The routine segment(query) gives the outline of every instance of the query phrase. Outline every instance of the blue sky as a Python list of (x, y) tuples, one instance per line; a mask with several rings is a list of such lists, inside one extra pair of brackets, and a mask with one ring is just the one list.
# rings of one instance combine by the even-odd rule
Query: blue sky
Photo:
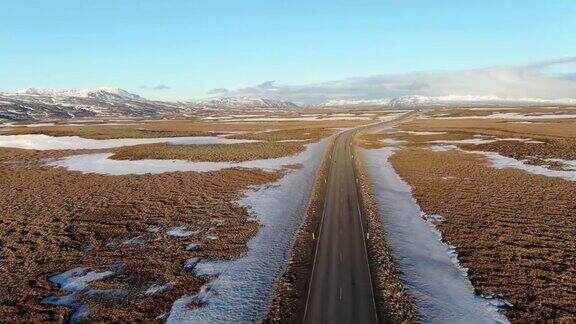
[[(465, 71), (471, 69), (524, 66), (536, 62), (576, 56), (576, 0), (538, 1), (413, 1), (409, 0), (381, 1), (270, 1), (206, 0), (202, 1), (102, 0), (65, 1), (61, 0), (11, 1), (1, 0), (2, 16), (0, 20), (0, 91), (10, 91), (28, 87), (65, 89), (116, 86), (152, 98), (173, 100), (205, 97), (212, 88), (225, 88), (235, 94), (242, 94), (244, 89), (269, 81), (288, 86), (319, 84), (336, 80), (379, 75), (400, 75), (424, 71)], [(554, 64), (548, 67), (555, 76), (575, 69)]]

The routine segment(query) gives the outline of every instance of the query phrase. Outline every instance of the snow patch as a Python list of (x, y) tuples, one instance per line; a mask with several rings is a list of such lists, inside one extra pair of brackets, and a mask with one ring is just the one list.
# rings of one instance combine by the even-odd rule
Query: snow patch
[(176, 237), (186, 237), (199, 234), (201, 232), (198, 230), (186, 230), (186, 228), (182, 226), (175, 226), (171, 228), (165, 233), (169, 236)]
[(433, 118), (437, 119), (500, 119), (523, 120), (533, 120), (556, 119), (572, 119), (576, 118), (576, 114), (537, 114), (525, 113), (509, 112), (504, 113), (493, 113), (489, 115), (481, 116), (469, 116), (447, 117), (442, 116)]
[(440, 233), (435, 231), (432, 223), (425, 220), (422, 212), (412, 196), (410, 186), (400, 178), (388, 160), (395, 151), (392, 147), (372, 150), (362, 149), (362, 155), (366, 163), (366, 168), (371, 179), (378, 206), (380, 220), (385, 228), (392, 255), (398, 264), (402, 273), (401, 278), (418, 311), (421, 322), (432, 323), (508, 323), (507, 319), (482, 297), (475, 294), (474, 289), (463, 270), (458, 265), (454, 247), (441, 241)]
[[(315, 179), (327, 142), (324, 140), (311, 147), (301, 154), (300, 161), (304, 167), (289, 172), (281, 179), (274, 183), (246, 190), (244, 197), (237, 201), (239, 205), (248, 209), (249, 214), (263, 225), (256, 235), (247, 243), (247, 252), (242, 258), (230, 261), (214, 260), (202, 260), (196, 266), (194, 271), (195, 275), (207, 275), (215, 279), (203, 286), (198, 294), (191, 296), (183, 296), (174, 302), (167, 323), (195, 322), (202, 323), (226, 322), (230, 323), (261, 322), (265, 320), (274, 295), (277, 280), (283, 273), (295, 239), (295, 234), (305, 217), (308, 203)], [(205, 304), (205, 306), (193, 309), (187, 306), (191, 304)]]
[(393, 138), (386, 138), (381, 140), (380, 141), (380, 142), (391, 145), (403, 145), (408, 143), (407, 141), (395, 139)]
[(576, 160), (550, 159), (544, 159), (544, 161), (563, 163), (565, 170), (555, 170), (549, 169), (547, 165), (531, 165), (527, 159), (521, 160), (504, 156), (496, 152), (472, 151), (463, 150), (453, 145), (436, 145), (436, 146), (430, 148), (437, 152), (443, 152), (454, 149), (464, 153), (481, 155), (487, 158), (490, 166), (498, 169), (511, 168), (525, 171), (537, 175), (542, 175), (552, 177), (561, 178), (568, 181), (576, 181)]
[(87, 289), (90, 282), (100, 280), (106, 279), (114, 275), (114, 272), (110, 271), (96, 272), (98, 271), (91, 271), (87, 268), (82, 267), (78, 267), (48, 278), (49, 281), (59, 285), (61, 291), (71, 293), (64, 296), (51, 296), (44, 298), (41, 302), (45, 304), (52, 305), (64, 306), (72, 308), (75, 310), (70, 319), (70, 323), (75, 323), (86, 318), (91, 312), (90, 307), (81, 303), (79, 299), (79, 295), (88, 293), (89, 294), (96, 294), (100, 293), (105, 295), (107, 293)]
[(163, 293), (168, 291), (174, 287), (175, 283), (173, 282), (163, 283), (159, 282), (155, 282), (149, 288), (148, 287), (144, 293), (147, 296), (153, 295), (159, 293)]
[(442, 135), (447, 134), (447, 132), (443, 132), (427, 131), (399, 131), (399, 133), (404, 133), (412, 135), (420, 136), (435, 135)]
[(0, 147), (4, 147), (39, 150), (66, 150), (89, 149), (104, 149), (145, 144), (164, 143), (179, 145), (221, 144), (233, 144), (253, 142), (258, 142), (253, 140), (232, 139), (214, 136), (169, 137), (161, 138), (139, 138), (107, 139), (101, 140), (84, 138), (76, 136), (69, 136), (55, 137), (42, 134), (28, 134), (24, 135), (0, 135)]
[(313, 151), (318, 147), (324, 146), (328, 139), (324, 139), (317, 143), (307, 144), (304, 152), (296, 155), (277, 158), (240, 162), (196, 162), (181, 160), (137, 160), (133, 161), (127, 160), (115, 160), (109, 159), (114, 153), (102, 153), (75, 155), (66, 157), (59, 159), (47, 161), (47, 165), (55, 167), (63, 167), (71, 171), (79, 171), (85, 173), (93, 173), (111, 175), (144, 174), (158, 174), (168, 172), (184, 172), (188, 171), (201, 172), (215, 171), (230, 168), (253, 168), (273, 171), (282, 169), (285, 165), (298, 164), (303, 164), (306, 160), (309, 151)]

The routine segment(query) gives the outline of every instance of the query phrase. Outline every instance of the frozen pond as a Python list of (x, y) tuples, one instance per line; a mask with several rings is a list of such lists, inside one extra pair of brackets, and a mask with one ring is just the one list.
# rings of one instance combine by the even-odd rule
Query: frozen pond
[(251, 142), (256, 142), (252, 140), (229, 139), (224, 137), (210, 136), (169, 137), (159, 138), (134, 138), (112, 139), (89, 139), (76, 136), (67, 136), (57, 137), (40, 134), (29, 134), (25, 135), (6, 135), (0, 136), (0, 147), (18, 148), (40, 150), (65, 150), (88, 149), (103, 149), (144, 144), (162, 143), (179, 144), (233, 144)]
[[(251, 216), (263, 226), (256, 235), (248, 242), (246, 256), (233, 261), (201, 260), (194, 270), (194, 274), (216, 276), (214, 280), (203, 286), (199, 294), (192, 296), (183, 296), (174, 302), (167, 323), (260, 323), (264, 321), (272, 302), (277, 280), (284, 272), (295, 238), (296, 232), (304, 220), (317, 171), (321, 162), (328, 140), (324, 140), (311, 146), (303, 153), (299, 155), (298, 161), (303, 164), (302, 168), (291, 171), (276, 183), (245, 191), (245, 197), (239, 200), (238, 204), (247, 208)], [(205, 307), (193, 309), (186, 305), (206, 301)]]
[(312, 152), (318, 150), (318, 147), (324, 147), (329, 139), (325, 139), (317, 143), (313, 143), (306, 145), (305, 151), (300, 154), (296, 155), (277, 158), (257, 160), (241, 162), (197, 162), (182, 160), (156, 160), (152, 159), (144, 160), (115, 160), (109, 159), (114, 153), (100, 153), (75, 155), (55, 160), (48, 161), (46, 165), (57, 167), (63, 167), (71, 171), (79, 171), (85, 173), (95, 173), (108, 175), (149, 174), (156, 174), (168, 172), (189, 171), (203, 172), (214, 171), (229, 168), (255, 168), (267, 170), (277, 170), (286, 165), (302, 163), (303, 164), (308, 163), (308, 155)]
[(459, 266), (453, 247), (442, 242), (440, 234), (430, 221), (426, 221), (420, 208), (413, 199), (410, 186), (399, 177), (387, 159), (395, 152), (393, 148), (372, 149), (374, 150), (362, 149), (362, 155), (365, 161), (368, 174), (372, 182), (374, 195), (377, 201), (379, 218), (384, 227), (393, 258), (397, 262), (402, 273), (401, 278), (418, 311), (420, 321), (426, 323), (507, 323), (506, 318), (498, 312), (496, 305), (499, 301), (493, 300), (493, 305), (488, 300), (476, 295), (464, 269)]

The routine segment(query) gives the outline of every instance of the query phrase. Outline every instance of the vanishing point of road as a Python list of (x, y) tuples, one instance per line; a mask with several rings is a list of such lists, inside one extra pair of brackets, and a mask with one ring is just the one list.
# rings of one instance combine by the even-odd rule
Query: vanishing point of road
[[(343, 132), (336, 137), (330, 158), (322, 218), (320, 226), (304, 315), (304, 323), (377, 323), (378, 319), (367, 252), (364, 232), (357, 188), (357, 180), (354, 167), (352, 142), (357, 128)], [(405, 118), (400, 118), (380, 125), (391, 124)]]

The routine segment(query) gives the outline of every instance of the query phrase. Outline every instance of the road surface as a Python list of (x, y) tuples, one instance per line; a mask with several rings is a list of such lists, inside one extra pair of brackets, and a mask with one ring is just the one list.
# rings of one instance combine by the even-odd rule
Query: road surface
[[(352, 141), (357, 128), (343, 132), (337, 136), (334, 143), (327, 179), (323, 213), (319, 231), (317, 244), (304, 315), (304, 323), (377, 323), (378, 319), (373, 290), (360, 208), (356, 184), (356, 178), (354, 169)], [(384, 126), (392, 125), (406, 120), (411, 114), (407, 114), (395, 120), (380, 124)]]

